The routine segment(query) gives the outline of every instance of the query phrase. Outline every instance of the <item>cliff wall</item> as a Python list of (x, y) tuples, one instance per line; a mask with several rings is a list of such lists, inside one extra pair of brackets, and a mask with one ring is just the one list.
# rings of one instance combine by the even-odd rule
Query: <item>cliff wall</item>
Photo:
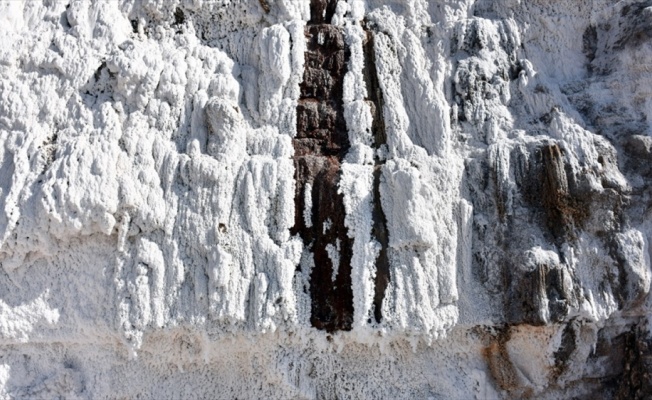
[(651, 299), (652, 174), (652, 1), (560, 0), (218, 0), (2, 1), (0, 10), (0, 397), (13, 398), (602, 398), (648, 398), (652, 393)]

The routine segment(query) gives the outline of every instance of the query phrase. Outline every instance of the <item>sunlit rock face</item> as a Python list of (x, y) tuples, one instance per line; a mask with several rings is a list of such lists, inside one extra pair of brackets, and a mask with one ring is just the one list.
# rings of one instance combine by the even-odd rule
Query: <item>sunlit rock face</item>
[(652, 193), (652, 1), (446, 0), (209, 0), (0, 1), (0, 397), (15, 398), (525, 398), (647, 398), (652, 395), (651, 281)]

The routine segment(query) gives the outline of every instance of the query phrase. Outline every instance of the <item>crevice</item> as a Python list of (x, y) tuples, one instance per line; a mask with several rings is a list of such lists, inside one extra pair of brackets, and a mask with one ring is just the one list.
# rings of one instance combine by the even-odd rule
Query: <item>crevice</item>
[(266, 0), (259, 0), (259, 2), (261, 6), (265, 12), (265, 13), (269, 13), (271, 9), (269, 5)]
[[(314, 265), (310, 273), (311, 323), (315, 328), (331, 332), (351, 329), (353, 320), (353, 295), (351, 275), (352, 242), (345, 224), (345, 208), (342, 194), (338, 193), (342, 161), (350, 146), (343, 110), (343, 82), (349, 55), (341, 28), (329, 24), (337, 1), (331, 0), (312, 0), (311, 5), (311, 19), (305, 29), (307, 43), (304, 76), (297, 108), (297, 136), (293, 139), (296, 188), (295, 197), (295, 224), (291, 233), (299, 234), (308, 250), (312, 252)], [(306, 200), (311, 201), (309, 217), (305, 218)], [(333, 248), (339, 249), (339, 257), (331, 257)]]
[(308, 22), (308, 25), (326, 24), (330, 24), (336, 8), (338, 1), (336, 0), (311, 0), (310, 3), (311, 14), (311, 18)]
[(552, 370), (552, 376), (556, 379), (563, 374), (571, 363), (571, 358), (577, 349), (577, 344), (580, 332), (580, 322), (576, 319), (572, 319), (565, 327), (562, 333), (560, 344), (558, 348), (553, 354), (554, 362), (554, 366)]
[(374, 307), (374, 316), (377, 323), (382, 322), (382, 307), (387, 287), (390, 281), (390, 271), (387, 251), (388, 243), (387, 220), (382, 207), (380, 192), (380, 186), (382, 175), (382, 167), (385, 163), (385, 157), (381, 155), (385, 150), (387, 139), (383, 115), (383, 97), (378, 78), (376, 67), (374, 45), (374, 35), (364, 23), (365, 37), (363, 47), (365, 64), (364, 73), (368, 96), (366, 100), (371, 110), (373, 119), (372, 130), (375, 151), (374, 160), (373, 185), (373, 208), (372, 217), (373, 221), (372, 234), (375, 239), (381, 246), (376, 262), (375, 290), (373, 303)]
[(174, 16), (174, 21), (176, 21), (172, 24), (176, 26), (180, 25), (184, 25), (186, 18), (184, 13), (182, 9), (178, 7), (175, 9)]

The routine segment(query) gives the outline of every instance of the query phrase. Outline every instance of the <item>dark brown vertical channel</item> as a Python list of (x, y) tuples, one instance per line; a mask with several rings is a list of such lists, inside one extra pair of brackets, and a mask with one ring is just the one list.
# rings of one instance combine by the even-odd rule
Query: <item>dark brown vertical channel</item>
[[(382, 305), (387, 287), (390, 281), (389, 259), (387, 254), (388, 242), (388, 236), (386, 224), (386, 217), (382, 208), (380, 193), (380, 186), (382, 167), (385, 163), (385, 159), (380, 156), (377, 151), (374, 157), (373, 190), (374, 203), (372, 216), (373, 220), (372, 235), (380, 243), (381, 247), (376, 263), (375, 291), (374, 296), (374, 316), (377, 323), (382, 321)], [(372, 131), (374, 139), (374, 146), (377, 150), (386, 145), (387, 140), (383, 116), (383, 100), (382, 91), (379, 85), (375, 62), (374, 39), (373, 34), (364, 23), (365, 37), (363, 45), (365, 63), (364, 74), (368, 94), (367, 103), (371, 109), (373, 118)]]
[[(341, 163), (350, 146), (343, 110), (343, 81), (349, 56), (341, 28), (329, 24), (338, 0), (311, 0), (311, 19), (305, 29), (307, 45), (304, 76), (297, 108), (297, 135), (293, 142), (296, 186), (295, 201), (296, 205), (294, 234), (298, 233), (314, 256), (314, 265), (310, 277), (311, 309), (311, 322), (314, 327), (331, 332), (351, 329), (353, 318), (353, 296), (351, 274), (352, 240), (348, 236), (345, 224), (345, 211), (342, 195), (338, 193)], [(310, 216), (304, 216), (306, 198), (311, 198)], [(306, 190), (310, 190), (310, 196), (306, 196)]]

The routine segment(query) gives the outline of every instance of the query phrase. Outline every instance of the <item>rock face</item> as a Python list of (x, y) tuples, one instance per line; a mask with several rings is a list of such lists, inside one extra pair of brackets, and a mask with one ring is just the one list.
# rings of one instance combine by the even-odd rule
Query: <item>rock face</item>
[(651, 247), (652, 229), (652, 1), (391, 0), (47, 1), (0, 1), (0, 333), (0, 398), (593, 398), (643, 399), (652, 397)]
[(305, 29), (307, 41), (301, 96), (297, 106), (297, 133), (294, 139), (295, 178), (297, 184), (295, 209), (305, 211), (295, 214), (294, 233), (299, 233), (304, 242), (306, 262), (301, 265), (301, 272), (309, 276), (311, 301), (311, 322), (314, 327), (332, 332), (339, 330), (350, 330), (353, 320), (351, 269), (352, 245), (345, 222), (345, 211), (343, 195), (338, 190), (341, 172), (341, 163), (350, 147), (342, 101), (346, 65), (350, 57), (341, 28), (331, 24), (334, 9), (332, 5), (316, 1), (311, 4), (311, 18)]

